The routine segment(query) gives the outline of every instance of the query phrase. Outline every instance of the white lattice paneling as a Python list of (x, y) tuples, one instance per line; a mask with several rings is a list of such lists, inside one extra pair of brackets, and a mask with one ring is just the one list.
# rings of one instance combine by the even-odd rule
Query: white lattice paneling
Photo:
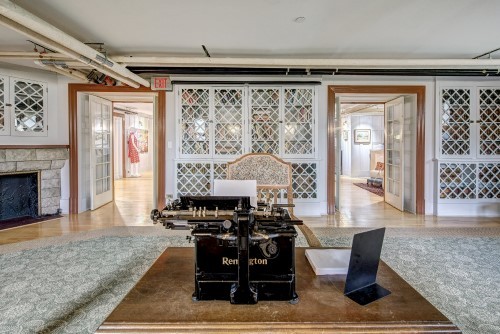
[[(317, 199), (317, 163), (300, 162), (298, 163), (292, 163), (292, 179), (293, 199)], [(285, 198), (287, 198), (287, 194), (285, 194)]]
[(500, 185), (499, 181), (500, 177), (500, 163), (478, 163), (478, 173), (479, 171), (478, 180), (479, 184), (478, 188), (478, 198), (491, 198), (496, 199), (500, 198)]
[(284, 154), (289, 155), (309, 155), (313, 153), (313, 89), (309, 88), (290, 89), (286, 88), (284, 91)]
[(495, 155), (500, 156), (500, 89), (480, 89), (479, 92), (479, 154), (485, 156), (490, 156)]
[(440, 163), (439, 168), (439, 182), (440, 192), (439, 197), (442, 199), (476, 199), (476, 164), (472, 163)]
[(280, 88), (255, 88), (251, 90), (250, 96), (251, 116), (251, 152), (255, 152), (257, 153), (264, 152), (279, 155), (280, 153)]
[(468, 155), (471, 153), (471, 132), (470, 124), (471, 108), (470, 109), (471, 100), (470, 89), (443, 89), (441, 99), (441, 154), (445, 156)]
[(222, 163), (214, 162), (214, 166), (213, 177), (214, 181), (216, 179), (225, 180), (227, 176), (227, 163)]
[(14, 96), (13, 105), (14, 115), (14, 131), (20, 133), (41, 133), (45, 132), (46, 126), (45, 122), (46, 116), (46, 106), (45, 85), (41, 83), (26, 81), (28, 80), (12, 79), (12, 90), (11, 92)]
[(210, 153), (210, 98), (209, 89), (190, 89), (181, 89), (181, 127), (182, 131), (181, 146), (181, 154), (192, 154), (205, 155)]
[(243, 151), (243, 90), (239, 88), (235, 89), (215, 89), (214, 94), (214, 122), (215, 126), (214, 149), (216, 155), (241, 155)]
[(211, 194), (211, 163), (191, 163), (177, 162), (177, 196), (190, 195), (206, 196)]

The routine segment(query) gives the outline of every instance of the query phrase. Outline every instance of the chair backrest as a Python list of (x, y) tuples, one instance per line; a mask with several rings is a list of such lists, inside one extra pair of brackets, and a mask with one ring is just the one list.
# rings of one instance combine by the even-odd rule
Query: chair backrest
[[(275, 204), (277, 204), (278, 192), (283, 189), (286, 191), (288, 204), (293, 204), (292, 177), (292, 168), (291, 163), (286, 162), (279, 158), (271, 154), (265, 153), (250, 153), (244, 155), (232, 162), (228, 162), (227, 173), (227, 179), (232, 180), (257, 180), (257, 194), (259, 202), (265, 199), (268, 202), (272, 199)], [(288, 211), (293, 212), (292, 208)]]

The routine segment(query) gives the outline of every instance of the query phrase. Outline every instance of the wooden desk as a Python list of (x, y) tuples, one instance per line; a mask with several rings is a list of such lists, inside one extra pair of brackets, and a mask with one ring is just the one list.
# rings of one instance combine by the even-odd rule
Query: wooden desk
[(316, 276), (305, 257), (305, 248), (296, 248), (296, 264), (297, 284), (296, 289), (300, 299), (296, 305), (279, 301), (260, 301), (255, 305), (233, 305), (226, 301), (206, 301), (192, 302), (191, 297), (194, 287), (194, 250), (190, 248), (168, 248), (98, 329), (97, 333), (185, 333), (189, 332), (218, 333), (268, 332), (279, 333), (385, 333), (418, 332), (460, 333), (459, 329), (383, 262), (380, 263), (377, 282), (391, 291), (390, 295), (366, 306), (360, 306), (343, 295), (345, 276)]

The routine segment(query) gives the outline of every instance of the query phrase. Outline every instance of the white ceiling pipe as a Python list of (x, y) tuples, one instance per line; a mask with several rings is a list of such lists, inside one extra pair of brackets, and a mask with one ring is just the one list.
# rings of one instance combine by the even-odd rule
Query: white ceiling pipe
[(10, 51), (8, 52), (0, 52), (0, 58), (5, 59), (38, 59), (42, 58), (53, 59), (70, 59), (68, 56), (60, 53), (51, 53), (29, 52), (20, 52)]
[(90, 60), (99, 62), (103, 65), (111, 70), (144, 86), (149, 87), (150, 83), (144, 79), (130, 71), (123, 66), (117, 63), (100, 53), (57, 28), (10, 1), (11, 0), (0, 0), (0, 14), (50, 39)]
[(234, 58), (192, 57), (124, 56), (114, 56), (115, 61), (131, 65), (142, 66), (186, 66), (227, 67), (245, 67), (294, 68), (390, 68), (447, 69), (494, 69), (496, 70), (500, 68), (500, 59), (298, 59), (276, 58)]
[[(57, 51), (65, 54), (72, 58), (77, 60), (83, 62), (81, 55), (63, 46), (58, 43), (27, 28), (1, 15), (0, 16), (0, 22), (10, 28), (33, 39), (46, 46), (56, 50)], [(98, 70), (102, 73), (107, 75), (132, 87), (139, 88), (140, 84), (115, 72), (100, 64), (93, 61), (90, 61), (87, 65)]]
[(47, 65), (43, 64), (40, 60), (35, 60), (34, 63), (38, 65), (42, 68), (49, 71), (64, 75), (71, 78), (76, 79), (79, 81), (88, 83), (89, 81), (88, 79), (83, 73), (69, 69), (65, 69), (49, 65)]
[(69, 67), (76, 68), (90, 68), (91, 66), (75, 60), (68, 56), (64, 54), (58, 53), (49, 53), (27, 52), (0, 52), (0, 59), (29, 60), (29, 59), (36, 60), (40, 59), (45, 60), (64, 61)]

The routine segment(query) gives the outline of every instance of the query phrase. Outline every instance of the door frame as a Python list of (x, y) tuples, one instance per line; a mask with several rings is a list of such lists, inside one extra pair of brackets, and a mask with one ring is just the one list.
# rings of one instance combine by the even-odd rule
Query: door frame
[(79, 196), (78, 181), (78, 138), (77, 131), (78, 125), (77, 108), (78, 102), (77, 95), (79, 92), (90, 93), (96, 92), (101, 93), (105, 92), (124, 93), (135, 93), (140, 92), (155, 93), (158, 98), (157, 112), (154, 121), (157, 129), (156, 138), (158, 156), (156, 160), (157, 176), (157, 201), (156, 205), (160, 208), (164, 205), (165, 194), (166, 158), (165, 142), (166, 138), (166, 91), (154, 91), (146, 87), (135, 88), (123, 86), (104, 86), (92, 84), (78, 84), (70, 83), (68, 86), (68, 102), (69, 124), (69, 173), (70, 189), (69, 212), (71, 214), (78, 213), (78, 200)]
[[(122, 160), (121, 158), (122, 170), (122, 175), (124, 178), (126, 174), (125, 159), (125, 136), (121, 136), (122, 148), (121, 152)], [(113, 102), (113, 117), (118, 117), (121, 119), (122, 131), (125, 129), (125, 115), (114, 111), (114, 104), (117, 102)], [(114, 179), (114, 168), (113, 170), (113, 181)], [(113, 148), (114, 150), (114, 146), (113, 144)], [(114, 156), (115, 152), (113, 152)]]
[(349, 93), (356, 94), (414, 94), (417, 96), (416, 137), (416, 145), (415, 149), (416, 155), (416, 165), (415, 169), (416, 175), (416, 214), (425, 214), (424, 182), (425, 170), (425, 86), (391, 86), (343, 85), (328, 85), (327, 114), (327, 210), (327, 214), (335, 214), (335, 147), (334, 143), (335, 137), (335, 98), (337, 94)]

